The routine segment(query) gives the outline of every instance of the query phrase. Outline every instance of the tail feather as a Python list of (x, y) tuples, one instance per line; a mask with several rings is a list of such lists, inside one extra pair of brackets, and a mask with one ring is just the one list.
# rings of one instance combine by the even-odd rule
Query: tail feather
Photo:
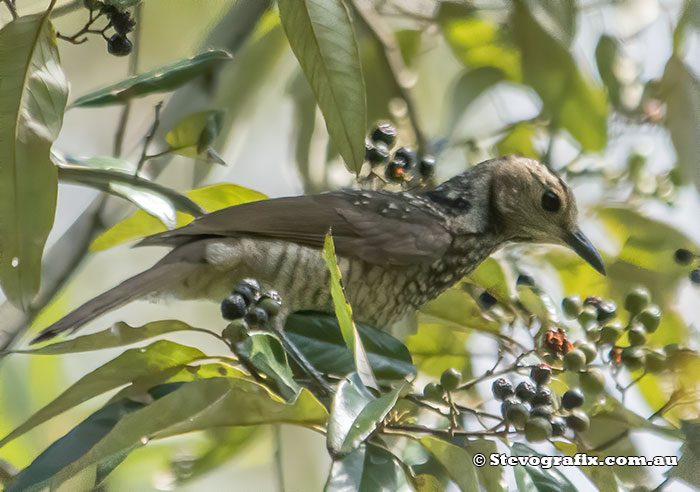
[(113, 288), (88, 301), (64, 317), (43, 330), (30, 344), (33, 344), (50, 339), (65, 331), (73, 331), (102, 315), (132, 301), (158, 291), (170, 285), (175, 281), (184, 277), (196, 267), (195, 263), (179, 262), (160, 262), (151, 268), (130, 278)]

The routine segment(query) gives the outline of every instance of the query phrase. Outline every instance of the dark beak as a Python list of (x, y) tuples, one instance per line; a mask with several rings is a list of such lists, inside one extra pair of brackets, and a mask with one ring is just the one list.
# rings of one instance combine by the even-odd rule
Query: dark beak
[(564, 241), (569, 246), (583, 259), (588, 263), (596, 270), (603, 275), (605, 275), (605, 268), (601, 257), (596, 249), (585, 235), (578, 228), (573, 232), (567, 234)]

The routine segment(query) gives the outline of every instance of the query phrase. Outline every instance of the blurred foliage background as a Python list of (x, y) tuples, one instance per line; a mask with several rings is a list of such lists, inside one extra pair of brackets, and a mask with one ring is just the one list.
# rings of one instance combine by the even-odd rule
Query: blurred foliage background
[[(464, 288), (451, 290), (420, 313), (418, 331), (403, 339), (418, 369), (417, 388), (454, 366), (468, 379), (491, 368), (499, 351), (498, 327), (510, 324), (478, 304), (479, 293), (485, 289), (507, 310), (518, 302), (542, 322), (553, 317), (580, 337), (581, 331), (547, 308), (547, 300), (573, 294), (602, 296), (622, 306), (628, 289), (643, 284), (663, 311), (661, 326), (646, 342), (660, 348), (671, 343), (697, 350), (700, 290), (688, 278), (693, 267), (673, 261), (679, 247), (698, 253), (700, 200), (700, 2), (693, 0), (434, 1), (346, 0), (358, 48), (366, 103), (366, 114), (351, 114), (352, 105), (364, 106), (350, 94), (339, 116), (318, 109), (323, 100), (304, 76), (304, 58), (290, 48), (290, 25), (281, 25), (278, 5), (262, 0), (126, 0), (112, 3), (130, 10), (136, 22), (130, 56), (109, 56), (105, 41), (96, 34), (80, 45), (57, 39), (61, 67), (70, 86), (69, 107), (52, 150), (57, 161), (102, 169), (132, 170), (142, 160), (143, 176), (185, 194), (206, 210), (263, 197), (316, 192), (355, 184), (355, 172), (362, 164), (362, 139), (375, 122), (386, 119), (397, 125), (399, 143), (436, 156), (436, 182), (493, 156), (515, 153), (538, 158), (562, 175), (577, 195), (584, 230), (603, 253), (609, 275), (603, 278), (567, 250), (549, 246), (510, 246), (501, 251), (466, 283), (480, 290), (473, 296)], [(132, 191), (115, 191), (113, 181), (60, 173), (56, 217), (47, 242), (41, 290), (24, 314), (7, 301), (0, 307), (2, 347), (23, 348), (26, 325), (32, 334), (87, 299), (155, 262), (164, 252), (156, 247), (132, 252), (127, 241), (188, 219), (168, 195), (155, 202), (139, 199), (140, 183), (117, 182)], [(155, 440), (135, 450), (108, 477), (102, 490), (274, 490), (281, 470), (287, 490), (320, 490), (331, 464), (322, 435), (299, 426), (274, 424), (217, 429)], [(49, 357), (13, 355), (0, 360), (0, 434), (6, 435), (86, 374), (122, 353), (122, 348)], [(667, 376), (646, 375), (621, 396), (628, 409), (645, 418), (662, 408), (671, 426), (698, 419), (698, 363), (693, 357), (687, 366)], [(172, 92), (150, 93), (113, 105), (84, 103), (79, 99), (120, 81), (204, 53), (209, 49), (225, 50), (233, 55), (195, 69), (196, 76)], [(626, 414), (610, 412), (596, 431), (603, 436), (615, 429), (633, 429), (610, 454), (678, 455), (685, 441), (686, 462), (678, 478), (700, 488), (696, 471), (698, 431), (686, 426), (684, 437), (672, 439), (645, 427)], [(38, 454), (115, 395), (113, 390), (58, 415), (1, 448), (0, 455), (8, 470), (26, 468)], [(94, 332), (121, 320), (137, 327), (151, 320), (177, 318), (189, 324), (220, 331), (224, 325), (212, 303), (181, 302), (167, 306), (139, 302), (90, 324)], [(569, 478), (581, 490), (631, 490), (638, 485), (660, 484), (668, 468), (651, 468), (642, 473), (618, 468), (603, 477), (574, 471)], [(58, 1), (49, 18), (64, 37), (80, 31), (89, 15), (82, 2)], [(208, 355), (227, 355), (216, 342), (191, 332), (166, 335), (166, 339), (198, 348)], [(488, 385), (476, 384), (463, 403), (490, 409)], [(47, 1), (17, 0), (15, 8), (21, 16), (45, 13)], [(535, 295), (514, 285), (522, 273), (534, 278)], [(405, 455), (427, 469), (434, 464), (409, 446)], [(509, 473), (496, 478), (505, 488), (526, 487)], [(12, 18), (8, 0), (0, 8), (0, 25), (7, 26)], [(106, 187), (148, 211), (94, 189)], [(340, 142), (338, 125), (347, 125), (354, 137)], [(143, 161), (144, 138), (149, 141), (149, 154), (161, 156)], [(203, 146), (201, 136), (207, 127), (216, 129)], [(182, 122), (180, 144), (170, 131)], [(30, 197), (39, 208), (48, 194)], [(622, 373), (623, 386), (639, 375)], [(162, 102), (155, 129), (154, 108)], [(287, 9), (307, 3), (286, 1)], [(237, 185), (202, 188), (223, 182)], [(339, 50), (336, 62), (347, 65)]]

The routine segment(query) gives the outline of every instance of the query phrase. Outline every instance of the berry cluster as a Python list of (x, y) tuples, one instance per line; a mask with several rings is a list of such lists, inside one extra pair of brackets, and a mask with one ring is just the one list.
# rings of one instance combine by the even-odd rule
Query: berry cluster
[(247, 331), (249, 327), (261, 327), (265, 325), (281, 311), (281, 299), (278, 293), (274, 291), (263, 292), (258, 281), (251, 279), (243, 279), (227, 298), (222, 301), (221, 306), (222, 318), (232, 321), (223, 332), (224, 338), (237, 338), (240, 333)]
[(688, 250), (682, 248), (676, 250), (674, 254), (674, 259), (677, 264), (684, 266), (691, 266), (695, 268), (689, 272), (689, 277), (692, 282), (697, 285), (700, 285), (700, 272), (699, 263), (700, 255), (695, 254)]
[[(644, 347), (648, 335), (656, 331), (660, 325), (661, 311), (657, 305), (651, 304), (649, 292), (645, 288), (635, 287), (627, 295), (624, 302), (624, 309), (629, 313), (626, 326), (618, 319), (617, 308), (614, 302), (593, 296), (587, 298), (582, 302), (578, 296), (567, 297), (562, 302), (562, 309), (567, 318), (576, 319), (585, 332), (588, 343), (582, 343), (565, 353), (563, 359), (564, 369), (576, 372), (583, 370), (585, 366), (595, 360), (598, 349), (609, 347), (608, 362), (617, 365), (622, 364), (630, 370), (644, 369), (653, 373), (662, 371), (665, 367), (665, 354)], [(619, 342), (626, 334), (627, 344), (622, 346)]]
[(385, 166), (384, 175), (390, 182), (401, 183), (409, 181), (416, 170), (421, 179), (428, 179), (434, 174), (435, 162), (434, 157), (427, 155), (422, 156), (419, 163), (417, 153), (409, 147), (398, 147), (392, 152), (397, 140), (397, 132), (394, 126), (389, 123), (379, 123), (371, 132), (365, 144), (365, 159), (369, 162), (373, 173), (377, 174), (378, 167)]
[(502, 401), (501, 408), (501, 414), (507, 424), (513, 425), (517, 429), (522, 430), (527, 440), (531, 442), (546, 440), (552, 437), (564, 436), (569, 428), (577, 433), (587, 430), (590, 424), (587, 414), (578, 408), (584, 404), (584, 393), (578, 388), (569, 389), (559, 400), (547, 385), (551, 379), (552, 373), (551, 367), (546, 364), (540, 364), (532, 367), (529, 380), (522, 381), (514, 388), (512, 383), (503, 378), (496, 379), (492, 385), (492, 393), (495, 398)]
[(443, 403), (446, 401), (447, 393), (456, 390), (462, 382), (462, 376), (461, 372), (454, 368), (446, 369), (441, 375), (440, 383), (427, 383), (423, 390), (423, 394), (426, 399), (438, 403)]
[[(108, 53), (117, 56), (125, 56), (131, 53), (133, 45), (126, 35), (134, 30), (136, 22), (128, 11), (120, 8), (112, 4), (108, 4), (98, 0), (83, 0), (84, 5), (89, 11), (89, 19), (83, 28), (74, 35), (69, 37), (58, 34), (57, 36), (68, 41), (79, 44), (88, 39), (83, 36), (89, 34), (100, 34), (107, 42)], [(94, 29), (93, 24), (104, 15), (109, 22), (101, 29)], [(106, 33), (112, 28), (114, 32), (110, 37)]]

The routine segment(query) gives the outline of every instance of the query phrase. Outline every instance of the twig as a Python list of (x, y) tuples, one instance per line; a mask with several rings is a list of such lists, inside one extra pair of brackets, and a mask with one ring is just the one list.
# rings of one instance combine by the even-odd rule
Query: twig
[[(129, 61), (128, 73), (130, 76), (136, 74), (138, 66), (138, 61), (141, 33), (141, 24), (143, 4), (139, 3), (134, 12), (134, 19), (136, 22), (135, 29), (133, 34), (134, 38), (133, 44), (135, 47), (130, 56)], [(132, 106), (132, 99), (128, 99), (123, 106), (115, 135), (114, 144), (114, 156), (120, 157), (127, 125)]]
[(81, 44), (87, 41), (87, 35), (81, 39), (77, 39), (89, 33), (102, 35), (106, 40), (105, 31), (111, 27), (111, 23), (109, 23), (101, 30), (90, 29), (94, 22), (98, 20), (104, 13), (100, 12), (95, 16), (93, 10), (89, 10), (89, 17), (87, 23), (78, 32), (71, 36), (66, 36), (56, 31), (56, 37), (74, 44)]
[(371, 2), (367, 0), (354, 0), (352, 4), (355, 10), (359, 15), (383, 50), (391, 76), (400, 96), (405, 102), (408, 116), (415, 134), (419, 153), (423, 154), (429, 151), (428, 143), (422, 128), (413, 99), (405, 82), (401, 80), (402, 76), (407, 70), (404, 63), (400, 50), (393, 33), (378, 14)]
[(10, 1), (12, 0), (3, 0), (3, 1), (10, 13), (13, 19), (17, 19), (18, 18), (18, 14), (15, 5)]
[(275, 463), (275, 471), (277, 480), (277, 484), (278, 492), (285, 492), (284, 471), (283, 469), (282, 456), (281, 427), (280, 424), (276, 424), (273, 429), (275, 444), (275, 451), (274, 455)]
[(152, 125), (149, 131), (145, 137), (144, 143), (140, 159), (139, 159), (135, 173), (135, 176), (138, 176), (144, 164), (149, 157), (147, 154), (147, 150), (154, 137), (159, 125), (160, 121), (160, 111), (164, 102), (162, 101), (155, 106), (155, 111), (154, 120)]
[(491, 437), (504, 436), (518, 433), (518, 431), (469, 431), (461, 430), (439, 429), (431, 428), (426, 426), (420, 425), (393, 424), (385, 427), (382, 431), (387, 433), (396, 434), (407, 435), (407, 437), (414, 437), (408, 433), (418, 433), (434, 435), (434, 436), (450, 438), (454, 436), (479, 437)]

